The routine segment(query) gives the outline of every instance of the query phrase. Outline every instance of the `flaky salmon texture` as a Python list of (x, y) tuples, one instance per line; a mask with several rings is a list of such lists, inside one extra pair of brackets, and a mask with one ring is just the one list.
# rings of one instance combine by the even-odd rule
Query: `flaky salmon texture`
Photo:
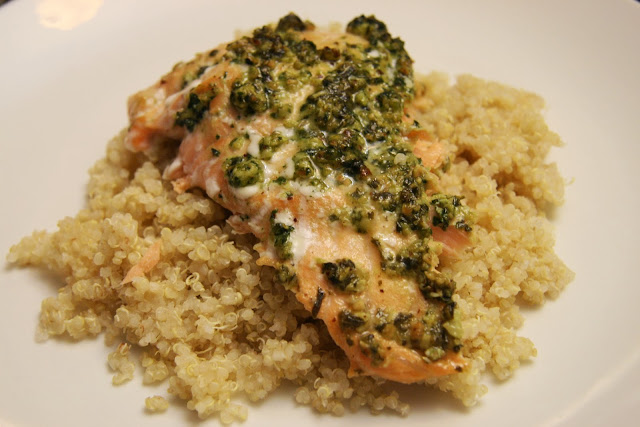
[[(408, 384), (465, 370), (466, 362), (461, 353), (462, 329), (453, 296), (456, 283), (437, 270), (441, 257), (454, 257), (469, 246), (473, 236), (473, 215), (461, 198), (437, 191), (437, 174), (446, 173), (448, 158), (443, 145), (434, 139), (413, 119), (413, 64), (400, 39), (391, 37), (385, 25), (373, 17), (360, 16), (349, 23), (345, 32), (322, 31), (291, 13), (276, 24), (259, 28), (253, 34), (201, 54), (188, 63), (180, 63), (154, 85), (132, 96), (128, 103), (130, 122), (125, 144), (134, 151), (145, 151), (162, 144), (180, 144), (175, 158), (170, 160), (163, 174), (178, 193), (197, 187), (233, 214), (227, 221), (237, 233), (251, 233), (257, 237), (258, 264), (274, 267), (278, 281), (291, 290), (313, 316), (323, 321), (335, 343), (343, 349), (350, 361), (350, 375), (373, 375)], [(160, 245), (154, 245), (124, 279), (128, 282), (150, 270), (159, 257)]]

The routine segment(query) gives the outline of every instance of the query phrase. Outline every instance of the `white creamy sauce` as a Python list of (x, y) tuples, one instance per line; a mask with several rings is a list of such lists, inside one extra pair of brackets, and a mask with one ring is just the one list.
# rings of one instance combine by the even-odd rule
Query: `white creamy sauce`
[(304, 255), (310, 242), (314, 238), (313, 234), (303, 221), (294, 221), (293, 215), (290, 211), (285, 209), (277, 212), (274, 219), (275, 222), (288, 226), (292, 226), (294, 229), (289, 235), (289, 241), (291, 245), (292, 258), (294, 263), (298, 262)]
[(216, 67), (212, 66), (208, 66), (202, 73), (199, 77), (191, 81), (188, 85), (184, 87), (181, 91), (177, 92), (178, 94), (181, 93), (188, 92), (192, 89), (199, 85), (205, 77), (206, 77), (210, 70), (212, 70)]
[[(270, 215), (273, 208), (271, 204), (267, 202), (268, 203), (263, 204), (258, 212), (249, 219), (248, 224), (254, 235), (263, 235), (265, 232), (264, 227), (264, 223), (269, 224), (269, 222), (264, 219)], [(269, 249), (269, 255), (276, 260), (277, 256), (273, 250), (271, 250), (271, 245), (266, 245)]]
[(313, 240), (314, 236), (310, 229), (306, 227), (301, 224), (297, 224), (299, 225), (293, 229), (295, 230), (290, 234), (289, 238), (291, 243), (291, 249), (294, 263), (297, 263), (304, 255), (310, 242)]
[(271, 179), (279, 174), (277, 170), (271, 162), (262, 161), (264, 168), (264, 174), (266, 178)]
[(143, 118), (147, 116), (150, 111), (156, 110), (156, 106), (163, 103), (166, 98), (166, 91), (164, 87), (159, 87), (154, 91), (153, 96), (151, 96), (144, 98), (144, 108), (140, 108), (135, 115), (134, 118)]
[(289, 210), (281, 210), (276, 213), (274, 220), (276, 220), (275, 221), (284, 225), (290, 226), (294, 226), (294, 218), (292, 214)]
[(376, 58), (380, 57), (380, 52), (378, 50), (374, 49), (373, 49), (368, 52), (368, 56), (372, 58)]
[[(297, 146), (296, 142), (292, 142), (282, 146), (278, 151), (274, 153), (270, 160), (263, 162), (265, 175), (268, 179), (272, 179), (281, 175), (289, 178), (293, 178), (294, 166), (291, 156)], [(284, 162), (284, 169), (283, 165)]]
[(295, 166), (293, 161), (292, 158), (288, 158), (285, 163), (285, 167), (283, 171), (283, 175), (287, 178), (293, 178), (295, 170)]
[(406, 155), (402, 153), (398, 153), (394, 158), (394, 164), (405, 164), (407, 159), (407, 157)]
[(379, 231), (372, 236), (374, 239), (378, 240), (382, 248), (391, 249), (394, 251), (400, 250), (406, 242), (402, 235), (394, 232), (395, 228), (395, 221), (392, 216), (387, 213), (384, 213), (379, 220)]
[(293, 106), (293, 117), (297, 116), (302, 105), (309, 95), (315, 92), (315, 88), (311, 85), (305, 85), (304, 87), (297, 91), (290, 97), (290, 101)]
[(279, 126), (275, 128), (274, 131), (278, 132), (284, 136), (288, 138), (290, 138), (294, 136), (294, 134), (295, 134), (293, 129), (282, 126)]
[(262, 186), (262, 182), (258, 184), (251, 185), (246, 187), (236, 188), (230, 187), (235, 197), (239, 199), (246, 199), (255, 195), (260, 192)]
[(397, 237), (393, 235), (383, 234), (377, 234), (372, 237), (379, 241), (379, 242), (383, 248), (389, 248), (395, 250), (401, 248), (402, 244), (402, 240)]
[(316, 186), (302, 183), (295, 181), (290, 181), (291, 189), (297, 191), (301, 194), (307, 197), (312, 197), (315, 195), (322, 194), (322, 191), (318, 188)]
[(209, 197), (213, 198), (218, 195), (220, 191), (220, 187), (215, 177), (209, 177), (208, 179), (207, 177), (205, 184), (206, 188), (206, 192)]
[(234, 125), (235, 127), (236, 121), (236, 120), (228, 114), (225, 114), (221, 116), (220, 120), (224, 123), (230, 125)]
[(369, 159), (378, 157), (385, 151), (385, 147), (375, 143), (370, 143), (366, 145), (368, 149), (367, 151), (367, 155)]
[(167, 97), (164, 101), (165, 105), (167, 109), (171, 109), (174, 103), (177, 98), (183, 95), (183, 91), (179, 91), (172, 94)]
[(259, 252), (260, 256), (263, 256), (270, 259), (277, 260), (278, 256), (276, 252), (274, 247), (271, 245), (264, 245), (263, 248), (265, 249)]
[(389, 80), (393, 80), (393, 79), (395, 75), (395, 64), (391, 65), (393, 66), (388, 67), (386, 71), (387, 77)]
[(183, 163), (182, 159), (178, 156), (173, 160), (171, 164), (168, 165), (165, 169), (163, 173), (163, 179), (167, 180), (171, 180), (174, 175), (174, 173), (181, 169), (183, 165)]
[(255, 130), (253, 127), (249, 126), (245, 128), (245, 132), (249, 135), (249, 144), (247, 149), (247, 153), (254, 157), (258, 157), (260, 153), (259, 145), (259, 141), (262, 139), (263, 135)]

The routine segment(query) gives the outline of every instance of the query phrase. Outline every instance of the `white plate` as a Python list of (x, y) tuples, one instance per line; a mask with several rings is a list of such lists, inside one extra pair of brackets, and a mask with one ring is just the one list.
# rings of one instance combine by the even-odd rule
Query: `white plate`
[[(578, 275), (568, 289), (542, 309), (529, 310), (522, 334), (534, 339), (540, 356), (519, 370), (513, 379), (501, 385), (487, 379), (491, 390), (477, 407), (466, 410), (440, 392), (404, 393), (413, 403), (412, 415), (405, 419), (385, 415), (372, 418), (366, 411), (340, 418), (316, 415), (308, 407), (296, 407), (288, 389), (251, 408), (247, 425), (331, 425), (361, 423), (411, 425), (437, 424), (454, 425), (631, 425), (640, 418), (640, 283), (636, 272), (640, 262), (640, 166), (640, 3), (631, 0), (511, 1), (394, 2), (378, 1), (257, 2), (167, 1), (53, 1), (48, 4), (82, 4), (90, 10), (69, 17), (34, 0), (12, 0), (0, 8), (0, 163), (1, 206), (0, 253), (6, 254), (10, 245), (35, 229), (52, 229), (59, 218), (75, 214), (83, 204), (88, 168), (103, 155), (106, 141), (126, 124), (125, 100), (129, 94), (152, 83), (174, 63), (232, 38), (236, 28), (248, 29), (272, 21), (292, 10), (320, 24), (338, 20), (344, 23), (360, 13), (374, 13), (405, 41), (419, 71), (442, 70), (454, 75), (467, 72), (534, 91), (546, 98), (548, 123), (564, 138), (567, 147), (552, 152), (564, 175), (574, 181), (567, 189), (566, 205), (557, 211), (557, 252)], [(143, 411), (144, 397), (165, 391), (141, 386), (140, 378), (118, 388), (112, 388), (102, 339), (71, 344), (56, 339), (39, 345), (33, 340), (41, 298), (54, 294), (59, 283), (42, 273), (4, 268), (0, 273), (0, 425), (37, 426), (188, 425), (197, 423), (197, 417), (175, 404), (166, 414), (149, 416)], [(68, 31), (50, 27), (73, 26), (75, 20), (85, 20)]]

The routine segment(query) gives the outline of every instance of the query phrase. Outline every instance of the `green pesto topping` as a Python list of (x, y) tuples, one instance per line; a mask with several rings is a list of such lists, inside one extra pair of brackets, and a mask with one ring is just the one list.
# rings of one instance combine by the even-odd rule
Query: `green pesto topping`
[(468, 207), (461, 204), (461, 198), (457, 196), (446, 195), (442, 194), (436, 194), (432, 196), (431, 204), (434, 208), (433, 226), (438, 226), (444, 230), (446, 230), (450, 225), (454, 225), (456, 229), (461, 229), (468, 232), (471, 231), (471, 226), (468, 224), (470, 215), (470, 210)]
[(264, 82), (268, 75), (263, 75), (259, 69), (252, 67), (249, 71), (243, 78), (236, 80), (233, 84), (230, 96), (231, 104), (239, 110), (242, 114), (249, 115), (265, 112), (270, 106), (270, 102), (267, 91), (267, 87)]
[(446, 303), (451, 303), (451, 299), (455, 289), (455, 282), (443, 274), (432, 268), (432, 266), (435, 262), (436, 256), (430, 252), (429, 244), (431, 240), (430, 238), (423, 238), (414, 241), (395, 252), (387, 250), (381, 246), (379, 242), (375, 241), (383, 253), (382, 269), (388, 273), (410, 277), (416, 281), (421, 292), (426, 299), (438, 301)]
[(283, 102), (277, 97), (273, 102), (272, 112), (271, 112), (270, 116), (275, 119), (284, 119), (290, 116), (293, 111), (293, 106), (289, 103)]
[(249, 135), (248, 133), (244, 133), (234, 138), (230, 141), (229, 145), (232, 151), (238, 151), (242, 149), (247, 141), (249, 140)]
[(291, 250), (292, 244), (290, 240), (290, 234), (294, 231), (294, 227), (283, 224), (275, 221), (275, 216), (277, 212), (274, 210), (271, 215), (271, 225), (270, 236), (277, 254), (280, 258), (285, 260), (292, 258), (292, 254)]
[(451, 336), (459, 340), (463, 338), (463, 330), (460, 318), (459, 311), (455, 310), (451, 319), (444, 323), (443, 324), (444, 327)]
[(443, 316), (446, 320), (449, 311), (452, 311), (456, 304), (451, 301), (455, 287), (455, 282), (444, 274), (432, 270), (422, 274), (418, 281), (419, 288), (423, 296), (428, 299), (438, 300), (450, 305), (451, 309), (449, 310), (443, 310)]
[(208, 67), (208, 66), (204, 65), (202, 66), (201, 66), (197, 69), (190, 69), (184, 74), (182, 88), (184, 88), (190, 84), (193, 81), (198, 78), (205, 72)]
[(374, 328), (384, 337), (388, 339), (394, 340), (401, 345), (406, 346), (411, 343), (413, 338), (411, 334), (416, 335), (417, 330), (416, 325), (415, 318), (412, 314), (406, 313), (402, 313), (392, 314), (379, 308), (374, 317)]
[(343, 331), (355, 330), (356, 331), (361, 330), (367, 325), (368, 319), (368, 314), (364, 312), (352, 312), (348, 310), (343, 310), (339, 313), (338, 318), (339, 325)]
[(371, 226), (372, 220), (374, 219), (375, 213), (372, 208), (356, 207), (351, 211), (350, 215), (350, 219), (352, 224), (355, 228), (357, 232), (362, 233), (367, 233)]
[(218, 92), (216, 88), (212, 86), (209, 90), (202, 93), (196, 93), (193, 89), (189, 94), (187, 106), (176, 113), (175, 121), (176, 125), (186, 127), (189, 131), (193, 131), (194, 129), (204, 116), (204, 114), (208, 111), (210, 102), (217, 96)]
[(323, 289), (319, 287), (317, 289), (316, 299), (315, 299), (311, 314), (315, 318), (318, 314), (325, 296), (326, 295)]
[(395, 313), (379, 308), (371, 320), (373, 329), (386, 339), (394, 341), (403, 346), (408, 346), (421, 350), (432, 357), (436, 354), (444, 355), (446, 349), (460, 350), (461, 346), (460, 341), (462, 337), (462, 329), (458, 315), (446, 321), (442, 320), (440, 309), (431, 305), (426, 314), (421, 317), (408, 313)]
[(258, 161), (250, 156), (237, 156), (235, 157), (231, 157), (225, 160), (224, 165), (225, 175), (229, 183), (232, 187), (239, 188), (249, 186), (257, 183), (262, 182), (264, 175), (262, 163)]
[(352, 226), (360, 233), (365, 233), (369, 232), (373, 220), (375, 216), (375, 210), (370, 205), (369, 207), (363, 206), (358, 206), (354, 208), (344, 208), (338, 209), (329, 215), (328, 219), (333, 222), (338, 221), (345, 226)]
[(436, 361), (443, 357), (445, 354), (445, 350), (440, 347), (436, 346), (432, 346), (425, 350), (425, 355), (424, 360), (429, 363)]
[[(263, 182), (265, 164), (284, 146), (295, 146), (292, 177), (279, 176), (271, 181), (290, 199), (293, 195), (289, 180), (315, 186), (319, 192), (333, 185), (346, 190), (346, 203), (330, 214), (328, 219), (366, 234), (376, 230), (377, 221), (392, 221), (395, 232), (403, 236), (404, 246), (391, 248), (370, 236), (380, 251), (382, 269), (386, 275), (407, 277), (413, 280), (428, 304), (425, 314), (373, 311), (351, 304), (339, 314), (339, 326), (349, 333), (350, 345), (357, 344), (377, 365), (385, 359), (375, 334), (422, 351), (426, 361), (438, 360), (449, 350), (459, 351), (462, 332), (453, 299), (456, 283), (435, 269), (438, 264), (432, 233), (432, 226), (471, 231), (472, 214), (459, 197), (438, 194), (431, 182), (434, 175), (412, 151), (413, 147), (405, 136), (421, 125), (404, 117), (405, 106), (412, 100), (414, 93), (412, 62), (401, 40), (390, 35), (385, 24), (370, 16), (358, 16), (347, 25), (347, 32), (362, 37), (366, 42), (341, 42), (320, 48), (301, 36), (314, 25), (290, 13), (274, 26), (265, 26), (227, 46), (224, 59), (247, 67), (245, 73), (231, 84), (230, 102), (240, 117), (250, 121), (257, 115), (268, 115), (293, 133), (287, 137), (276, 131), (260, 139), (258, 159), (247, 155), (228, 158), (224, 163), (225, 175), (232, 187), (243, 187)], [(348, 293), (351, 300), (358, 300), (368, 278), (349, 258), (321, 263), (321, 271), (334, 291)], [(191, 91), (187, 106), (176, 115), (176, 124), (191, 130), (201, 121), (215, 93), (196, 94)], [(292, 259), (291, 237), (294, 227), (275, 221), (275, 212), (271, 215), (270, 240), (280, 260)], [(288, 287), (295, 286), (296, 280), (288, 265), (277, 268), (276, 279)], [(301, 89), (310, 93), (300, 106), (299, 114), (295, 116), (290, 96)], [(231, 151), (242, 151), (250, 138), (244, 133), (230, 142)], [(325, 297), (324, 290), (319, 289), (312, 311), (317, 315)], [(202, 72), (194, 68), (185, 81)], [(287, 168), (276, 173), (289, 176), (291, 169)]]
[(288, 142), (287, 138), (277, 131), (262, 138), (259, 142), (260, 158), (267, 160), (271, 159), (274, 153), (283, 145)]
[[(275, 29), (269, 26), (256, 29), (252, 35), (229, 44), (225, 57), (233, 62), (249, 65), (247, 72), (233, 84), (231, 95), (231, 103), (242, 114), (249, 116), (271, 110), (271, 117), (278, 119), (285, 119), (293, 112), (293, 105), (283, 101), (283, 94), (289, 91), (300, 89), (300, 85), (308, 82), (312, 74), (308, 68), (320, 60), (315, 44), (307, 40), (302, 40), (299, 33), (309, 27), (311, 23), (304, 23), (296, 16), (291, 14), (283, 18)], [(291, 65), (276, 75), (275, 72), (276, 63)]]
[(341, 291), (351, 293), (356, 293), (361, 291), (364, 284), (362, 273), (350, 259), (340, 259), (335, 262), (327, 262), (322, 264), (321, 268), (322, 272), (327, 278), (332, 285)]
[(392, 38), (387, 29), (385, 24), (372, 16), (368, 17), (361, 15), (350, 22), (347, 27), (348, 32), (361, 36), (369, 41), (371, 45), (379, 47), (383, 46), (389, 50), (396, 58), (398, 63), (397, 66), (399, 73), (409, 76), (412, 72), (412, 60), (408, 55), (404, 48), (404, 42), (398, 38)]
[(294, 91), (300, 89), (303, 85), (308, 83), (311, 76), (311, 72), (308, 69), (304, 68), (300, 70), (292, 69), (286, 69), (278, 74), (277, 79), (279, 84), (285, 91), (289, 92)]
[(418, 239), (410, 243), (396, 251), (385, 251), (385, 248), (380, 248), (383, 255), (382, 269), (389, 273), (413, 277), (416, 278), (430, 269), (430, 260), (428, 256), (429, 250), (429, 238)]
[(289, 290), (294, 289), (297, 285), (297, 276), (287, 265), (281, 264), (276, 270), (275, 276), (275, 280)]
[(384, 349), (381, 348), (378, 341), (373, 333), (368, 332), (362, 334), (359, 339), (358, 343), (362, 351), (370, 357), (374, 366), (379, 365), (383, 362), (385, 358)]
[(316, 168), (313, 162), (307, 153), (303, 152), (298, 152), (293, 156), (294, 170), (294, 177), (302, 180), (311, 178), (316, 175)]
[(290, 30), (299, 31), (304, 31), (308, 29), (308, 25), (312, 27), (313, 24), (305, 23), (296, 15), (290, 12), (289, 14), (280, 19), (275, 30), (279, 32)]
[(393, 324), (399, 333), (407, 333), (411, 325), (411, 320), (414, 316), (412, 314), (404, 313), (398, 313), (393, 320)]

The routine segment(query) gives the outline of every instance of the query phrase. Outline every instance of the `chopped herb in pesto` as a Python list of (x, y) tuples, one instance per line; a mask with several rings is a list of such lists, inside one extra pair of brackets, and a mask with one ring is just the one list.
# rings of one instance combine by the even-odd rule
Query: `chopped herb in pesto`
[(290, 240), (290, 234), (295, 230), (293, 226), (289, 226), (275, 221), (275, 217), (276, 211), (274, 210), (271, 216), (271, 227), (270, 236), (277, 254), (282, 260), (290, 259), (293, 255), (291, 251), (292, 244)]
[(364, 354), (368, 354), (371, 359), (374, 366), (379, 365), (384, 361), (385, 357), (383, 348), (381, 349), (378, 341), (375, 337), (373, 333), (368, 332), (362, 334), (359, 340), (359, 345)]
[(269, 100), (264, 83), (258, 79), (253, 79), (251, 80), (247, 78), (234, 82), (230, 97), (231, 104), (239, 110), (243, 115), (250, 115), (264, 112), (269, 109)]
[(309, 155), (304, 152), (298, 152), (293, 156), (294, 168), (294, 177), (300, 179), (308, 179), (314, 176), (316, 172), (316, 168), (314, 164)]
[(273, 180), (274, 183), (281, 185), (285, 184), (287, 182), (287, 178), (283, 176), (280, 176)]
[(289, 30), (300, 31), (304, 31), (307, 29), (307, 25), (296, 15), (290, 12), (289, 14), (280, 19), (277, 25), (276, 30), (277, 32), (281, 32)]
[(248, 133), (244, 133), (234, 138), (230, 141), (229, 145), (232, 151), (237, 151), (241, 150), (249, 139), (249, 137)]
[(225, 174), (230, 186), (237, 188), (245, 187), (251, 185), (262, 182), (264, 174), (263, 167), (261, 162), (249, 156), (238, 156), (234, 157), (231, 157), (225, 160), (224, 165)]
[(468, 224), (470, 216), (470, 209), (461, 203), (461, 198), (457, 196), (438, 194), (432, 195), (431, 204), (434, 208), (433, 225), (438, 226), (443, 230), (445, 230), (452, 224), (458, 229), (464, 230), (468, 232), (471, 231), (471, 226)]
[(275, 279), (278, 283), (282, 284), (286, 289), (293, 289), (297, 284), (297, 276), (290, 268), (283, 264), (281, 264), (276, 270)]
[(419, 239), (403, 247), (394, 253), (386, 254), (382, 267), (386, 271), (397, 274), (412, 277), (416, 277), (421, 275), (423, 271), (427, 271), (430, 269), (429, 258), (426, 256), (429, 252), (428, 239)]
[(339, 325), (343, 331), (354, 330), (358, 330), (367, 324), (366, 314), (362, 313), (354, 313), (348, 310), (344, 310), (339, 313), (338, 318)]
[(333, 222), (336, 221), (340, 221), (344, 226), (352, 225), (358, 233), (365, 233), (369, 232), (373, 220), (375, 216), (375, 210), (371, 207), (358, 206), (354, 208), (345, 208), (339, 209), (329, 215), (329, 220)]
[(332, 285), (343, 292), (356, 293), (361, 291), (365, 281), (361, 278), (362, 274), (352, 261), (348, 259), (340, 259), (335, 262), (329, 262), (323, 263), (321, 268), (322, 272), (327, 278)]
[(175, 121), (176, 125), (186, 127), (189, 131), (193, 131), (197, 125), (202, 119), (205, 113), (208, 111), (210, 102), (217, 96), (218, 91), (215, 87), (211, 87), (210, 89), (202, 93), (197, 93), (193, 89), (189, 94), (187, 106), (176, 113)]
[(462, 339), (463, 335), (463, 331), (462, 326), (460, 319), (459, 312), (455, 311), (452, 316), (452, 318), (443, 324), (444, 327), (449, 334), (454, 338), (458, 339), (458, 340)]
[(338, 60), (340, 57), (340, 51), (337, 49), (326, 46), (320, 51), (319, 55), (321, 60), (330, 62), (334, 62)]
[(205, 72), (208, 67), (209, 66), (202, 66), (195, 70), (188, 70), (183, 77), (183, 81), (182, 88), (184, 88), (190, 84), (193, 81), (201, 76)]
[(379, 94), (376, 99), (377, 102), (381, 111), (385, 112), (402, 113), (404, 106), (404, 101), (403, 97), (399, 95), (396, 91), (389, 90)]
[(267, 160), (271, 159), (274, 153), (278, 151), (279, 148), (287, 142), (288, 142), (287, 138), (280, 133), (276, 131), (269, 135), (262, 138), (259, 142), (260, 157)]
[(406, 313), (400, 313), (395, 316), (395, 317), (393, 321), (393, 325), (395, 326), (398, 331), (403, 332), (403, 333), (408, 331), (410, 326), (410, 320), (414, 317), (410, 314)]
[(424, 297), (428, 299), (436, 299), (445, 302), (450, 302), (455, 288), (455, 282), (442, 273), (430, 271), (423, 274), (419, 279), (419, 288)]
[(393, 326), (395, 327), (397, 339), (401, 345), (407, 345), (410, 340), (410, 329), (412, 324), (412, 320), (413, 316), (408, 313), (398, 313), (395, 317), (393, 321)]
[[(459, 351), (461, 347), (459, 340), (463, 337), (459, 316), (443, 322), (441, 313), (436, 305), (430, 305), (425, 315), (421, 317), (416, 316), (410, 313), (388, 311), (379, 307), (372, 319), (373, 329), (386, 339), (392, 340), (401, 345), (418, 349), (433, 356), (441, 353), (442, 349), (449, 348)], [(445, 304), (446, 311), (450, 304)]]
[(396, 56), (397, 60), (397, 67), (399, 72), (404, 75), (410, 75), (412, 71), (412, 61), (405, 50), (403, 41), (398, 38), (392, 38), (387, 29), (385, 24), (372, 16), (368, 17), (361, 15), (350, 22), (347, 27), (347, 32), (362, 36), (370, 42), (372, 46), (385, 46), (390, 52)]
[(350, 22), (347, 26), (347, 32), (358, 35), (368, 40), (374, 47), (378, 41), (384, 41), (390, 37), (386, 25), (382, 22), (372, 17), (368, 17), (361, 15)]
[(432, 346), (425, 350), (425, 356), (424, 358), (426, 362), (430, 363), (438, 360), (444, 356), (445, 355), (445, 351), (440, 347), (436, 346)]
[(321, 289), (323, 288), (318, 287), (317, 292), (316, 299), (315, 299), (311, 314), (315, 318), (318, 314), (325, 296), (325, 292)]
[(293, 111), (293, 107), (292, 104), (280, 101), (277, 98), (273, 103), (272, 111), (270, 115), (275, 119), (284, 119), (290, 116)]
[[(413, 204), (409, 203), (404, 205), (398, 216), (396, 223), (396, 231), (405, 234), (411, 231), (418, 232), (423, 235), (431, 233), (428, 215), (429, 209), (427, 204), (417, 203)], [(407, 192), (404, 189), (403, 192)]]

